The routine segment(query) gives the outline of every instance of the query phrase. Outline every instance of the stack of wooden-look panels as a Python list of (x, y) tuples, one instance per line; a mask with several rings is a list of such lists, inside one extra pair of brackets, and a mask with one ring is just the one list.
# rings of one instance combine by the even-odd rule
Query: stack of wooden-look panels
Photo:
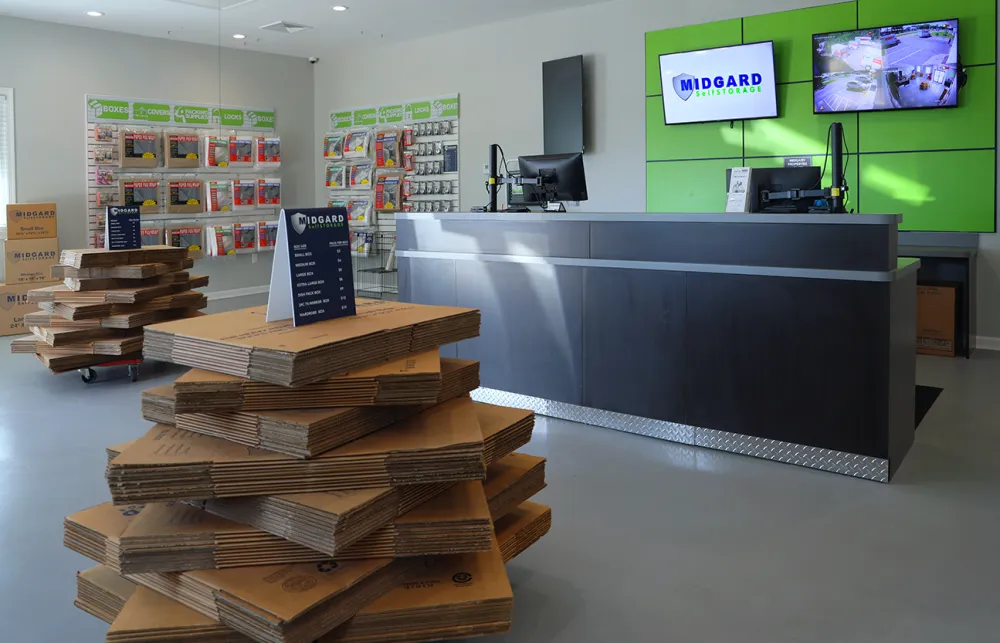
[(208, 305), (205, 296), (192, 290), (208, 285), (208, 278), (195, 276), (186, 271), (194, 264), (186, 255), (186, 250), (163, 246), (136, 251), (70, 250), (62, 252), (59, 265), (52, 267), (52, 278), (65, 280), (63, 284), (28, 291), (28, 300), (39, 305), (40, 311), (25, 315), (25, 326), (33, 335), (34, 345), (25, 339), (12, 346), (12, 352), (35, 354), (52, 372), (63, 372), (114, 361), (140, 358), (143, 346), (142, 327), (148, 324), (202, 316), (198, 311)]
[(477, 336), (479, 332), (480, 314), (478, 310), (409, 304), (388, 301), (358, 300), (356, 316), (321, 322), (296, 328), (290, 321), (266, 324), (266, 306), (218, 314), (204, 320), (184, 320), (153, 325), (147, 328), (144, 351), (147, 357), (282, 386), (298, 386), (320, 382), (336, 375)]

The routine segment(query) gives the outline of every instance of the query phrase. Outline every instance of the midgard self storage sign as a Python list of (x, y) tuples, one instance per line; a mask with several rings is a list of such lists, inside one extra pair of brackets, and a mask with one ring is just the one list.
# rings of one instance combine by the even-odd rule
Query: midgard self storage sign
[(50, 267), (59, 262), (58, 239), (35, 239), (9, 240), (5, 245), (5, 280), (7, 284), (21, 284), (51, 281)]
[(665, 120), (666, 124), (675, 124), (777, 117), (776, 93), (772, 42), (746, 45), (664, 55), (660, 56), (661, 77)]
[(86, 96), (87, 122), (92, 123), (113, 122), (127, 124), (154, 124), (198, 127), (215, 125), (234, 128), (273, 131), (276, 126), (276, 115), (273, 109), (268, 110), (169, 102), (152, 102), (139, 99), (96, 96)]
[(44, 287), (48, 284), (23, 284), (17, 285), (0, 283), (0, 336), (20, 335), (29, 333), (24, 324), (24, 316), (28, 313), (38, 311), (38, 305), (28, 301), (28, 292), (39, 287)]

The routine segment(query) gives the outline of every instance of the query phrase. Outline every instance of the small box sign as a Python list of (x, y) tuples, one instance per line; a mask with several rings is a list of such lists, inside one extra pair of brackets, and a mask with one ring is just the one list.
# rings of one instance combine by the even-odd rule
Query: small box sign
[(56, 203), (43, 203), (41, 204), (7, 204), (7, 239), (13, 240), (57, 238), (57, 228)]

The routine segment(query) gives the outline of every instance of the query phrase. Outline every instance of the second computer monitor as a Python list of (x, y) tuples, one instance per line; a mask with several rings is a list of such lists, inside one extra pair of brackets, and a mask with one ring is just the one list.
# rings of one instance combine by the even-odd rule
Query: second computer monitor
[(523, 185), (525, 203), (540, 203), (574, 201), (584, 201), (588, 199), (585, 171), (582, 153), (524, 156), (518, 158), (520, 176), (524, 178), (541, 179), (542, 185)]

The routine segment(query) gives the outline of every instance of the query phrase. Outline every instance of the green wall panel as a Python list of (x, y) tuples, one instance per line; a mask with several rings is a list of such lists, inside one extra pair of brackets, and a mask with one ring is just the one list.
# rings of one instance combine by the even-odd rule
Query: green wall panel
[(902, 213), (904, 217), (901, 229), (927, 231), (995, 232), (994, 203), (996, 171), (994, 150), (987, 151), (925, 152), (863, 155), (860, 164), (860, 202), (864, 213)]
[(774, 40), (777, 82), (807, 81), (812, 79), (812, 34), (831, 31), (856, 29), (856, 2), (847, 2), (836, 4), (755, 16), (744, 19), (744, 43)]
[(661, 94), (662, 90), (659, 73), (659, 54), (670, 53), (732, 45), (741, 44), (741, 18), (650, 32), (646, 34), (646, 96)]
[(725, 169), (739, 165), (740, 160), (724, 160), (661, 162), (647, 163), (647, 212), (710, 213), (724, 212), (726, 203)]
[(647, 160), (670, 160), (677, 159), (742, 157), (743, 121), (736, 121), (731, 128), (730, 122), (718, 123), (708, 123), (664, 126), (662, 101), (660, 97), (646, 97)]
[(968, 68), (969, 82), (959, 93), (959, 108), (867, 113), (860, 114), (860, 137), (861, 149), (867, 152), (928, 150), (981, 148), (994, 146), (996, 121), (995, 103), (996, 89), (996, 68), (992, 66)]
[[(850, 189), (849, 194), (848, 210), (853, 209), (857, 210), (856, 204), (858, 181), (858, 158), (857, 154), (850, 154), (847, 172), (848, 185)], [(767, 168), (784, 167), (784, 158), (759, 158), (757, 159), (746, 159), (746, 166), (754, 168)], [(821, 185), (824, 189), (831, 186), (832, 172), (828, 163)], [(814, 157), (813, 163), (822, 168), (825, 157), (821, 154)]]
[(857, 131), (857, 118), (854, 114), (828, 115), (815, 115), (812, 111), (812, 84), (790, 84), (778, 86), (779, 118), (745, 121), (745, 156), (757, 156), (823, 154), (826, 150), (827, 135), (830, 124), (836, 120), (843, 122), (850, 150), (856, 151)]
[(949, 3), (938, 0), (858, 0), (858, 16), (859, 28), (918, 22), (924, 20), (959, 19), (960, 37), (959, 46), (963, 64), (970, 65), (996, 62), (996, 0), (953, 0)]

